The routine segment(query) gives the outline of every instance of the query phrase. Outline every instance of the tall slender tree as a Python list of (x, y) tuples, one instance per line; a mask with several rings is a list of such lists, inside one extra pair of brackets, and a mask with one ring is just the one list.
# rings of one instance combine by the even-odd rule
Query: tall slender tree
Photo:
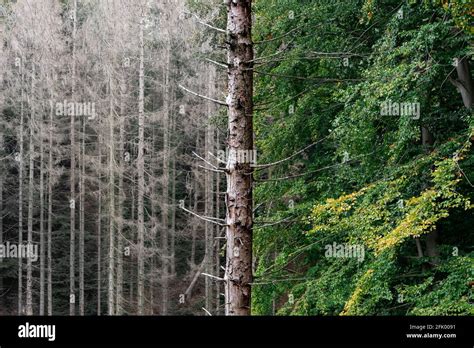
[(228, 132), (227, 145), (229, 154), (226, 167), (227, 186), (226, 197), (226, 221), (227, 225), (226, 238), (226, 268), (225, 279), (226, 315), (250, 315), (252, 271), (252, 259), (253, 197), (252, 169), (250, 161), (241, 161), (243, 154), (253, 151), (253, 66), (254, 56), (252, 38), (252, 0), (227, 0), (228, 19), (227, 24), (228, 66)]

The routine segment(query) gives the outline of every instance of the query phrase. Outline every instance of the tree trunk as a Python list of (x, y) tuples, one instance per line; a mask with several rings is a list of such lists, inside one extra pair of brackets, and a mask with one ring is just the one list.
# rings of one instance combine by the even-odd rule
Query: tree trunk
[[(134, 296), (134, 291), (136, 287), (136, 283), (134, 281), (135, 274), (133, 268), (129, 268), (129, 306), (131, 306), (134, 302), (135, 297)], [(136, 204), (135, 185), (135, 177), (132, 177), (130, 186), (131, 196), (131, 221), (135, 221)], [(131, 228), (131, 239), (133, 242), (135, 235), (134, 230), (135, 229)]]
[(100, 316), (101, 314), (102, 302), (101, 304), (102, 286), (102, 270), (101, 266), (102, 262), (102, 202), (102, 177), (101, 173), (102, 169), (102, 136), (99, 132), (98, 139), (98, 200), (97, 223), (97, 278), (97, 315)]
[(43, 316), (45, 312), (45, 251), (44, 210), (44, 155), (43, 132), (43, 114), (41, 114), (40, 119), (39, 141), (40, 143), (40, 181), (39, 185), (40, 205), (40, 298), (39, 315)]
[[(171, 181), (172, 179), (171, 187), (172, 191), (171, 196), (171, 200), (172, 204), (170, 205), (171, 223), (171, 235), (169, 258), (170, 256), (170, 272), (173, 277), (177, 276), (176, 275), (176, 262), (175, 255), (176, 233), (176, 204), (175, 206), (176, 198), (176, 152), (174, 152), (172, 156), (171, 165)], [(176, 124), (173, 116), (171, 120), (172, 124), (171, 128), (172, 130), (172, 135), (174, 135), (176, 131)], [(169, 153), (171, 153), (171, 144), (170, 146)]]
[[(221, 272), (220, 257), (220, 238), (222, 234), (222, 229), (219, 225), (216, 229), (215, 252), (215, 259), (214, 263), (215, 269), (215, 275), (219, 277)], [(220, 173), (217, 173), (215, 186), (216, 190), (215, 195), (216, 209), (215, 216), (218, 218), (221, 218), (220, 201), (221, 203), (220, 185), (221, 182)], [(215, 312), (217, 316), (221, 313), (221, 309), (220, 305), (221, 301), (221, 282), (216, 282), (215, 307)], [(215, 149), (217, 150), (216, 153), (219, 153), (220, 147), (220, 142), (219, 131), (217, 128), (216, 133), (216, 144)]]
[[(190, 257), (191, 261), (191, 268), (194, 269), (196, 264), (196, 250), (197, 234), (198, 224), (193, 222), (192, 227), (192, 232), (191, 255)], [(198, 213), (199, 187), (199, 178), (198, 173), (196, 173), (193, 184), (193, 211)], [(196, 140), (196, 149), (200, 149), (200, 133), (197, 129)], [(205, 267), (205, 261), (204, 264)]]
[[(214, 269), (213, 265), (214, 257), (214, 224), (207, 221), (205, 223), (205, 272), (208, 274), (214, 274)], [(215, 110), (213, 102), (207, 102), (207, 126), (205, 136), (205, 157), (210, 160), (209, 152), (214, 152), (214, 127), (212, 124), (212, 118), (214, 110)], [(214, 216), (214, 197), (213, 193), (214, 185), (214, 174), (212, 171), (208, 170), (205, 177), (205, 216)], [(205, 308), (209, 311), (213, 311), (212, 304), (214, 299), (213, 294), (213, 280), (209, 277), (205, 277)], [(208, 73), (208, 96), (214, 97), (215, 91), (215, 70), (214, 66), (210, 66)]]
[[(33, 247), (33, 210), (34, 188), (34, 132), (35, 116), (34, 99), (31, 103), (31, 111), (29, 128), (29, 168), (28, 191), (28, 225), (27, 244), (28, 248)], [(27, 271), (26, 294), (26, 315), (33, 315), (33, 296), (32, 292), (33, 282), (33, 276), (32, 259), (29, 254), (27, 257)], [(31, 93), (34, 97), (35, 89), (35, 65), (33, 62), (32, 69)]]
[[(4, 182), (5, 170), (2, 164), (0, 164), (0, 245), (3, 245), (3, 216), (4, 212), (3, 199), (3, 190)], [(0, 135), (0, 149), (4, 150), (4, 144), (3, 129)], [(3, 278), (3, 274), (1, 274), (0, 277), (0, 293), (4, 294), (4, 292), (3, 285), (4, 287)], [(0, 300), (0, 306), (4, 307), (4, 303), (3, 298), (1, 299)], [(0, 266), (2, 263), (4, 258), (0, 258)]]
[[(70, 297), (69, 301), (70, 305), (69, 312), (71, 316), (75, 314), (75, 231), (75, 204), (76, 206), (75, 198), (75, 168), (76, 164), (75, 161), (76, 157), (75, 140), (75, 119), (74, 114), (72, 112), (70, 122), (70, 145), (71, 147), (70, 151), (71, 155), (70, 160), (70, 262), (69, 266), (70, 280)], [(72, 43), (72, 98), (74, 102), (75, 97), (76, 77), (76, 59), (75, 55), (76, 47), (77, 13), (77, 0), (73, 0), (73, 20)]]
[(228, 95), (227, 99), (228, 109), (228, 133), (227, 146), (230, 154), (227, 160), (226, 173), (227, 180), (226, 203), (226, 224), (227, 254), (225, 279), (226, 315), (250, 315), (252, 271), (252, 231), (253, 227), (252, 208), (252, 169), (250, 161), (240, 161), (244, 154), (253, 151), (253, 62), (253, 45), (251, 35), (252, 18), (251, 13), (251, 0), (233, 0), (227, 1), (228, 15), (228, 22), (227, 26), (228, 36)]
[(80, 228), (79, 235), (79, 311), (81, 316), (85, 315), (84, 310), (85, 303), (84, 305), (84, 254), (85, 220), (85, 162), (85, 139), (86, 123), (84, 118), (82, 118), (82, 134), (81, 155), (80, 159), (81, 161), (80, 168), (81, 171), (79, 183), (80, 197), (79, 230)]
[(451, 81), (461, 94), (462, 99), (465, 107), (469, 109), (472, 107), (474, 98), (474, 92), (472, 80), (469, 63), (469, 58), (465, 57), (465, 58), (457, 60), (456, 66), (456, 70), (458, 77), (456, 80), (451, 78)]
[(139, 36), (140, 46), (139, 89), (139, 101), (138, 140), (137, 172), (138, 178), (138, 194), (137, 198), (138, 212), (138, 233), (137, 237), (138, 251), (137, 255), (138, 261), (138, 282), (137, 290), (138, 304), (138, 315), (144, 315), (144, 185), (145, 187), (144, 180), (144, 16), (141, 17), (140, 24), (140, 32)]
[(47, 286), (48, 308), (48, 315), (51, 316), (52, 314), (52, 204), (53, 196), (52, 192), (53, 158), (52, 152), (53, 150), (53, 111), (54, 113), (53, 105), (51, 105), (49, 125), (49, 138), (48, 161), (48, 225), (47, 248)]
[(115, 306), (114, 308), (115, 301), (114, 297), (115, 285), (114, 281), (115, 261), (115, 198), (114, 155), (114, 117), (112, 80), (112, 76), (110, 76), (109, 85), (110, 98), (109, 113), (109, 121), (108, 119), (109, 128), (108, 149), (109, 147), (108, 166), (108, 172), (109, 180), (108, 184), (109, 204), (109, 242), (108, 265), (108, 315), (114, 315), (115, 311)]
[[(18, 240), (18, 244), (21, 245), (23, 244), (23, 178), (23, 173), (24, 165), (23, 167), (24, 155), (24, 88), (23, 84), (24, 80), (23, 73), (23, 56), (20, 62), (20, 81), (21, 85), (20, 108), (20, 130), (19, 141), (20, 151), (18, 155), (19, 167), (19, 186), (18, 209), (18, 227), (19, 225), (18, 233), (19, 237)], [(23, 262), (22, 258), (18, 258), (18, 315), (22, 315), (24, 311), (23, 308)]]
[(165, 75), (164, 87), (163, 122), (163, 130), (164, 134), (163, 141), (163, 187), (162, 222), (161, 245), (162, 272), (161, 276), (162, 299), (161, 300), (161, 315), (167, 315), (168, 309), (168, 274), (169, 270), (168, 247), (168, 236), (169, 232), (168, 229), (169, 225), (168, 221), (169, 215), (168, 207), (169, 195), (169, 154), (168, 150), (169, 144), (169, 124), (170, 102), (170, 95), (169, 91), (170, 87), (169, 81), (171, 65), (171, 51), (170, 47), (166, 47), (166, 63), (164, 71)]
[(120, 120), (119, 141), (120, 165), (118, 183), (118, 204), (117, 213), (118, 217), (117, 228), (117, 248), (118, 252), (117, 257), (117, 276), (116, 299), (116, 315), (123, 315), (123, 260), (124, 250), (122, 233), (123, 235), (123, 211), (124, 195), (125, 197), (123, 186), (123, 173), (125, 169), (125, 155), (124, 151), (125, 131), (125, 122), (124, 118), (125, 108), (124, 102), (125, 94), (125, 83), (123, 74), (120, 87)]

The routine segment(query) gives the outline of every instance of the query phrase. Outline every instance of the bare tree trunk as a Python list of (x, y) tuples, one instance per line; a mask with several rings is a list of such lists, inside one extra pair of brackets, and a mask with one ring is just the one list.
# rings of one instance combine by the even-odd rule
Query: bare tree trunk
[(138, 195), (137, 199), (138, 211), (137, 213), (138, 217), (138, 242), (137, 240), (138, 248), (138, 282), (137, 290), (138, 302), (138, 315), (144, 315), (144, 185), (144, 104), (144, 14), (140, 21), (140, 32), (139, 36), (140, 46), (139, 89), (139, 114), (138, 127), (139, 137), (137, 162), (138, 182)]
[(48, 224), (47, 247), (47, 286), (48, 308), (48, 315), (51, 316), (52, 314), (52, 204), (53, 196), (52, 192), (53, 158), (52, 152), (53, 150), (53, 105), (51, 105), (49, 125), (49, 138), (48, 161)]
[[(23, 181), (23, 171), (24, 167), (23, 163), (24, 159), (24, 88), (23, 84), (24, 80), (23, 73), (23, 58), (22, 56), (20, 66), (21, 93), (20, 102), (20, 134), (19, 138), (20, 147), (20, 151), (18, 155), (19, 165), (19, 183), (18, 214), (18, 222), (19, 229), (18, 231), (19, 235), (18, 242), (21, 246), (23, 242)], [(22, 258), (18, 258), (18, 315), (22, 315), (24, 311), (23, 306), (23, 263)]]
[[(35, 112), (34, 103), (34, 99), (31, 103), (31, 111), (29, 129), (30, 127), (29, 142), (29, 172), (28, 195), (28, 225), (27, 244), (29, 248), (33, 246), (33, 210), (34, 188), (34, 134)], [(32, 272), (33, 272), (32, 265), (32, 259), (29, 254), (27, 257), (27, 271), (26, 294), (26, 315), (33, 315), (33, 300), (32, 289), (33, 285)], [(31, 89), (32, 99), (34, 98), (35, 88), (35, 65), (33, 62), (32, 69), (32, 74)]]
[(168, 150), (169, 144), (169, 124), (170, 102), (170, 95), (169, 91), (170, 87), (169, 81), (171, 65), (171, 52), (170, 47), (166, 47), (166, 57), (164, 89), (163, 124), (164, 139), (163, 142), (163, 194), (162, 217), (161, 251), (162, 255), (162, 268), (161, 277), (162, 297), (161, 305), (162, 315), (167, 315), (168, 309), (168, 276), (169, 268), (168, 243), (169, 226), (168, 222), (169, 214), (168, 208), (169, 194), (169, 154)]
[[(172, 172), (171, 178), (172, 182), (171, 187), (172, 191), (171, 196), (171, 200), (172, 204), (170, 205), (171, 221), (171, 233), (170, 250), (169, 254), (170, 258), (170, 272), (173, 277), (177, 276), (176, 275), (176, 263), (175, 254), (176, 232), (176, 205), (173, 203), (176, 202), (176, 155), (173, 153), (171, 163), (171, 174)], [(171, 121), (172, 123), (171, 130), (172, 128), (172, 134), (175, 134), (176, 128), (176, 124), (173, 117)], [(169, 151), (171, 152), (171, 147)]]
[(114, 146), (114, 114), (113, 101), (112, 76), (110, 76), (109, 85), (110, 99), (109, 120), (109, 139), (108, 146), (109, 150), (108, 167), (108, 172), (109, 180), (108, 184), (109, 204), (109, 242), (108, 265), (108, 315), (115, 315), (115, 308), (114, 306), (115, 302), (114, 295), (115, 285), (114, 281), (115, 261), (115, 193)]
[(123, 315), (123, 256), (124, 252), (123, 247), (123, 211), (124, 195), (123, 182), (123, 173), (125, 169), (125, 155), (124, 151), (125, 131), (125, 122), (124, 118), (125, 108), (124, 102), (125, 92), (125, 81), (123, 75), (120, 85), (120, 120), (119, 141), (120, 165), (118, 183), (118, 208), (117, 215), (118, 213), (117, 232), (117, 248), (118, 252), (117, 257), (117, 276), (116, 299), (116, 315)]
[[(75, 314), (75, 231), (75, 198), (75, 168), (76, 164), (75, 162), (76, 158), (75, 139), (75, 120), (74, 113), (72, 113), (70, 123), (70, 144), (71, 148), (70, 150), (71, 154), (70, 163), (70, 263), (69, 267), (70, 279), (70, 301), (69, 299), (70, 306), (69, 313), (71, 316)], [(77, 13), (77, 0), (73, 0), (73, 20), (72, 43), (72, 95), (73, 101), (75, 96), (76, 78), (76, 59), (75, 55), (76, 47)]]
[[(192, 233), (191, 256), (190, 255), (191, 262), (191, 268), (194, 269), (196, 264), (196, 250), (197, 234), (198, 224), (193, 222), (192, 227)], [(195, 175), (193, 186), (193, 211), (197, 213), (198, 211), (198, 202), (199, 196), (198, 192), (199, 188), (199, 178), (197, 174)], [(200, 133), (197, 129), (196, 140), (196, 149), (200, 149)], [(205, 267), (205, 261), (204, 264)]]
[[(213, 274), (214, 270), (213, 264), (214, 258), (214, 224), (207, 221), (205, 223), (205, 272), (208, 274)], [(213, 193), (214, 187), (214, 174), (212, 171), (208, 170), (205, 177), (205, 216), (214, 216), (214, 197)], [(209, 152), (214, 152), (214, 127), (212, 124), (212, 117), (214, 110), (213, 102), (207, 102), (207, 117), (208, 119), (205, 136), (205, 155), (209, 160)], [(205, 277), (205, 307), (208, 311), (212, 311), (213, 291), (213, 280), (209, 277)], [(215, 70), (214, 66), (210, 66), (208, 73), (208, 96), (213, 97), (215, 93)]]
[(253, 227), (252, 210), (252, 168), (249, 161), (241, 161), (242, 155), (249, 151), (253, 151), (253, 62), (253, 45), (251, 35), (251, 0), (235, 0), (227, 1), (228, 15), (228, 54), (229, 76), (228, 87), (229, 93), (227, 98), (228, 110), (228, 137), (227, 141), (229, 153), (226, 169), (227, 182), (226, 203), (226, 220), (227, 254), (225, 279), (226, 307), (226, 315), (250, 315), (252, 271), (252, 231)]
[[(214, 263), (215, 269), (215, 275), (219, 276), (221, 271), (220, 258), (220, 244), (221, 228), (219, 225), (216, 229), (217, 233), (216, 232), (215, 249), (215, 259)], [(220, 177), (220, 173), (217, 173), (215, 186), (216, 190), (215, 195), (216, 209), (215, 216), (220, 219), (220, 204), (221, 200), (220, 193), (220, 184), (221, 182)], [(221, 282), (216, 282), (215, 307), (215, 312), (218, 316), (221, 312), (220, 304), (221, 290)], [(215, 149), (217, 154), (220, 149), (220, 142), (219, 131), (217, 128), (216, 133), (216, 144)]]
[(154, 257), (151, 257), (150, 263), (150, 267), (152, 271), (151, 275), (149, 278), (148, 285), (149, 283), (149, 292), (150, 298), (148, 306), (149, 306), (148, 313), (149, 315), (153, 315), (154, 313), (154, 280), (155, 276), (154, 275), (153, 270), (155, 270), (155, 264)]
[[(151, 157), (150, 161), (150, 165), (148, 172), (149, 181), (151, 184), (149, 188), (151, 217), (150, 222), (151, 238), (154, 243), (158, 239), (156, 238), (159, 228), (157, 212), (157, 205), (161, 204), (161, 208), (163, 206), (163, 202), (160, 203), (158, 199), (156, 173), (156, 169), (158, 166), (158, 161)], [(149, 258), (150, 268), (150, 276), (148, 276), (148, 288), (149, 296), (148, 307), (149, 305), (148, 314), (153, 316), (154, 305), (155, 307), (154, 286), (156, 281), (155, 272), (155, 256), (153, 252)], [(158, 127), (152, 127), (151, 142), (151, 151), (157, 151), (156, 141), (157, 137), (156, 131)]]
[(79, 227), (80, 231), (79, 236), (79, 312), (82, 317), (84, 313), (84, 254), (85, 220), (84, 222), (85, 216), (85, 186), (84, 188), (85, 180), (85, 148), (86, 126), (85, 120), (83, 117), (82, 122), (82, 129), (81, 160), (80, 168), (81, 171), (79, 183), (80, 197), (80, 202)]
[[(4, 212), (3, 197), (4, 179), (5, 174), (3, 165), (0, 162), (0, 245), (3, 245), (3, 216)], [(0, 135), (0, 148), (2, 149), (4, 148), (4, 144), (3, 129)], [(0, 275), (0, 293), (4, 292), (3, 288), (4, 284), (3, 279), (3, 275), (4, 274)], [(3, 308), (4, 303), (3, 299), (0, 299), (0, 306), (2, 306)], [(0, 266), (2, 263), (4, 258), (0, 258)]]
[[(134, 270), (131, 266), (129, 269), (129, 304), (130, 308), (134, 308), (132, 306), (134, 302), (135, 297), (134, 296), (134, 291), (136, 287), (136, 285), (134, 281), (134, 277), (135, 275)], [(131, 194), (131, 221), (135, 221), (136, 204), (135, 191), (135, 177), (132, 177), (130, 188)], [(133, 241), (135, 236), (134, 235), (134, 230), (135, 229), (131, 228), (131, 240)]]
[(44, 156), (43, 133), (43, 114), (41, 114), (40, 119), (39, 142), (40, 140), (40, 182), (39, 186), (40, 204), (40, 300), (39, 315), (43, 316), (45, 312), (45, 251), (44, 210)]
[[(101, 304), (102, 286), (102, 271), (101, 267), (102, 261), (102, 177), (101, 173), (102, 169), (102, 136), (99, 132), (98, 139), (98, 201), (97, 224), (97, 278), (98, 276), (97, 285), (97, 315), (100, 316), (101, 314), (102, 302)], [(98, 131), (101, 132), (101, 130)]]

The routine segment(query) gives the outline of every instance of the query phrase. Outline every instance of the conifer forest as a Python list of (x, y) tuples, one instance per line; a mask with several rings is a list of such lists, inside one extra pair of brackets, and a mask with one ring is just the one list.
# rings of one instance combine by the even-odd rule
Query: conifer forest
[(468, 0), (0, 0), (0, 316), (469, 316), (474, 314), (474, 92), (473, 73), (474, 4)]

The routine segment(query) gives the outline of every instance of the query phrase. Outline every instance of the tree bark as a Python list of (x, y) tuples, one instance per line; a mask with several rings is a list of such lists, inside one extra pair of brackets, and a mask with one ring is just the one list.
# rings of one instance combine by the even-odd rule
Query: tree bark
[[(207, 221), (205, 223), (205, 252), (206, 256), (205, 261), (205, 272), (208, 274), (214, 274), (214, 269), (213, 265), (214, 257), (214, 229), (215, 225)], [(212, 117), (214, 110), (214, 104), (208, 100), (207, 107), (207, 124), (205, 136), (205, 156), (210, 160), (209, 152), (214, 152), (214, 127), (212, 124)], [(212, 171), (208, 170), (205, 177), (205, 216), (214, 216), (214, 197), (213, 193), (214, 187), (214, 174)], [(214, 299), (213, 294), (213, 280), (209, 277), (205, 277), (205, 308), (209, 311), (213, 311), (212, 304)], [(214, 66), (210, 66), (208, 73), (208, 96), (214, 97), (215, 91), (215, 70)]]
[[(33, 210), (34, 188), (34, 153), (35, 149), (34, 144), (34, 133), (35, 115), (34, 100), (31, 103), (31, 111), (29, 128), (29, 168), (28, 191), (28, 223), (27, 244), (29, 248), (33, 246)], [(28, 254), (27, 260), (26, 305), (26, 315), (33, 315), (33, 296), (32, 292), (33, 282), (33, 276), (32, 259)], [(35, 89), (35, 65), (33, 62), (32, 69), (31, 93), (33, 100)]]
[[(177, 276), (176, 275), (176, 260), (175, 255), (176, 233), (176, 205), (173, 203), (176, 202), (176, 152), (172, 155), (171, 166), (171, 178), (172, 182), (171, 187), (172, 191), (171, 196), (171, 200), (172, 204), (170, 205), (171, 223), (171, 230), (170, 237), (171, 235), (169, 258), (170, 256), (170, 272), (173, 277)], [(171, 120), (172, 124), (171, 127), (172, 133), (170, 134), (174, 135), (176, 131), (176, 124), (173, 116)], [(169, 153), (171, 153), (171, 144), (169, 148)]]
[(138, 190), (137, 203), (138, 213), (137, 211), (138, 220), (137, 247), (138, 251), (137, 255), (138, 261), (138, 278), (137, 285), (138, 315), (144, 315), (144, 185), (145, 187), (144, 180), (144, 14), (140, 21), (139, 43), (140, 47), (139, 88), (139, 101), (138, 140), (137, 172), (138, 180)]
[[(220, 255), (220, 251), (221, 245), (219, 237), (223, 234), (220, 225), (216, 228), (215, 253), (215, 264), (214, 262), (215, 270), (215, 275), (219, 276), (221, 272)], [(220, 173), (216, 173), (216, 178), (215, 189), (216, 187), (215, 195), (216, 209), (215, 216), (220, 219), (221, 216), (221, 209), (220, 205), (221, 199), (220, 188), (221, 182)], [(220, 316), (221, 310), (221, 282), (216, 282), (215, 305), (215, 314)], [(215, 149), (217, 150), (216, 153), (219, 153), (220, 147), (220, 142), (219, 131), (217, 128), (216, 133), (216, 144)]]
[(169, 124), (170, 102), (170, 95), (169, 91), (170, 87), (169, 81), (170, 77), (171, 61), (171, 50), (168, 45), (166, 48), (166, 64), (164, 69), (165, 79), (164, 83), (163, 126), (163, 153), (163, 188), (162, 221), (161, 246), (161, 258), (162, 262), (161, 279), (162, 296), (161, 301), (161, 307), (162, 315), (167, 315), (168, 311), (168, 288), (169, 258), (168, 254), (169, 250), (168, 242), (169, 230), (169, 213), (168, 209), (169, 195), (169, 153), (168, 149), (169, 145)]
[(252, 231), (253, 227), (252, 208), (252, 169), (250, 161), (241, 161), (242, 154), (248, 151), (253, 151), (253, 62), (254, 55), (251, 34), (251, 0), (227, 0), (228, 16), (227, 30), (228, 34), (228, 95), (227, 99), (228, 109), (228, 131), (227, 146), (230, 154), (227, 160), (226, 171), (227, 182), (226, 201), (226, 237), (227, 241), (226, 254), (225, 291), (226, 297), (226, 315), (250, 315), (252, 271)]
[[(23, 56), (20, 62), (20, 81), (21, 85), (20, 108), (20, 127), (19, 144), (20, 148), (18, 156), (19, 166), (19, 186), (18, 209), (18, 236), (19, 234), (18, 243), (21, 246), (23, 242), (23, 177), (24, 173), (23, 172), (24, 167), (23, 163), (24, 157), (24, 88), (23, 84), (24, 80), (23, 71)], [(23, 315), (23, 262), (22, 258), (18, 258), (18, 315)]]
[(51, 106), (49, 124), (49, 134), (48, 138), (49, 143), (48, 154), (48, 215), (47, 250), (47, 286), (48, 308), (48, 315), (51, 316), (52, 314), (52, 205), (53, 195), (52, 191), (53, 159), (53, 113), (54, 111), (53, 106)]
[(118, 204), (117, 213), (118, 217), (117, 226), (117, 276), (116, 299), (116, 315), (123, 315), (123, 260), (124, 250), (122, 233), (123, 235), (123, 206), (124, 202), (123, 173), (125, 169), (125, 155), (124, 151), (125, 131), (125, 122), (124, 118), (125, 108), (124, 102), (125, 94), (125, 82), (123, 74), (120, 86), (120, 116), (119, 143), (120, 163), (121, 165), (119, 170), (118, 185)]
[[(70, 161), (70, 262), (69, 266), (70, 286), (70, 297), (69, 301), (70, 305), (69, 312), (71, 316), (75, 314), (75, 232), (76, 234), (75, 225), (75, 178), (76, 157), (75, 140), (75, 117), (73, 112), (70, 119), (70, 144), (71, 148), (70, 150), (71, 154)], [(72, 98), (74, 101), (76, 82), (76, 41), (77, 19), (77, 0), (73, 0), (73, 14), (72, 49)]]
[[(4, 182), (5, 170), (3, 166), (4, 165), (0, 163), (0, 245), (3, 245), (3, 213), (4, 215), (3, 194)], [(4, 149), (4, 142), (3, 131), (2, 129), (2, 134), (0, 134), (0, 149)], [(3, 279), (3, 275), (4, 274), (0, 275), (0, 293), (4, 292), (3, 288), (4, 284)], [(4, 303), (3, 299), (0, 299), (0, 306), (2, 306), (3, 308)], [(2, 263), (4, 258), (0, 258), (0, 266)]]
[(43, 316), (45, 312), (45, 247), (44, 214), (44, 155), (43, 132), (43, 114), (41, 114), (40, 119), (39, 139), (40, 145), (40, 181), (39, 185), (40, 205), (40, 298), (39, 315)]
[(99, 132), (98, 137), (98, 200), (97, 223), (97, 315), (100, 316), (102, 307), (101, 299), (102, 295), (102, 271), (101, 267), (102, 263), (102, 177), (101, 173), (102, 169), (102, 136)]
[(82, 317), (85, 314), (84, 293), (84, 249), (85, 227), (85, 159), (85, 139), (86, 123), (84, 118), (82, 118), (82, 142), (81, 146), (80, 167), (80, 177), (79, 184), (80, 198), (79, 227), (79, 312)]
[(108, 264), (108, 315), (115, 315), (115, 281), (114, 277), (115, 265), (115, 183), (114, 152), (114, 114), (112, 80), (112, 76), (110, 76), (109, 85), (110, 98), (109, 113), (109, 118), (108, 122), (109, 126), (109, 137), (108, 146), (109, 150), (108, 161), (108, 172), (109, 180), (108, 184), (109, 220), (109, 241)]

